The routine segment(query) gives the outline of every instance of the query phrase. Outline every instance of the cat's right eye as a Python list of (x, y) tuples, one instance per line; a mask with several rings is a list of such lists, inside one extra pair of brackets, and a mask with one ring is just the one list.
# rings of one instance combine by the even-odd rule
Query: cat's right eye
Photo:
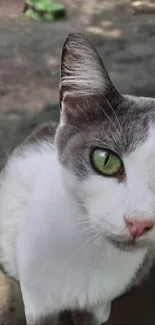
[(107, 150), (99, 149), (101, 148), (95, 148), (91, 154), (91, 163), (94, 169), (101, 174), (105, 176), (116, 176), (122, 172), (123, 165), (122, 161), (119, 156), (111, 151)]

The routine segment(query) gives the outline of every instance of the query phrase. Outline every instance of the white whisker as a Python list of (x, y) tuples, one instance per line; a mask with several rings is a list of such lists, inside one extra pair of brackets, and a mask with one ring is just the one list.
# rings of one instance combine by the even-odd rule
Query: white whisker
[(77, 249), (75, 253), (79, 252), (79, 251), (87, 245), (90, 241), (98, 236), (97, 232), (96, 234), (95, 232), (94, 236), (90, 237), (84, 244)]
[(120, 130), (120, 134), (122, 134), (122, 128), (119, 121), (118, 117), (114, 109), (108, 99), (103, 95), (105, 99), (111, 108), (111, 109), (115, 116), (117, 122)]
[[(111, 118), (106, 112), (102, 106), (101, 109), (109, 120), (111, 124), (112, 124), (116, 131), (118, 136), (120, 137), (118, 138), (122, 141), (121, 137), (122, 133), (122, 131), (120, 132)], [(107, 101), (111, 108), (112, 108), (111, 104), (109, 102), (106, 98), (105, 95), (104, 97)]]
[(85, 234), (89, 232), (90, 230), (94, 230), (93, 229), (91, 225), (88, 226), (80, 229), (78, 229), (75, 231), (71, 233), (66, 236), (62, 237), (57, 243), (57, 244), (64, 240), (74, 236), (77, 234), (83, 234), (84, 233)]

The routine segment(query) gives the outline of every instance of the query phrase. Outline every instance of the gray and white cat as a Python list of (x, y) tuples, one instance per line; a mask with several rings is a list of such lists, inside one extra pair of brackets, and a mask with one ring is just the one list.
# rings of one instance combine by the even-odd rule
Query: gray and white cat
[(85, 36), (76, 33), (68, 36), (63, 48), (62, 59), (60, 91), (61, 105), (61, 118), (55, 133), (52, 127), (42, 127), (38, 133), (16, 149), (9, 159), (0, 177), (0, 259), (9, 275), (20, 281), (28, 324), (39, 324), (45, 316), (50, 314), (55, 316), (63, 310), (85, 309), (94, 315), (95, 324), (100, 324), (108, 319), (110, 313), (112, 301), (141, 280), (154, 261), (155, 239), (155, 100), (150, 98), (139, 98), (131, 96), (123, 96), (116, 90), (110, 79), (98, 54)]

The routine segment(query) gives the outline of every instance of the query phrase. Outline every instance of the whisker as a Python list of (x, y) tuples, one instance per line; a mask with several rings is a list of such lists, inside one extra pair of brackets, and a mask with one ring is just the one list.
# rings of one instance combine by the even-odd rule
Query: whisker
[(76, 222), (76, 225), (87, 225), (93, 227), (91, 226), (89, 221), (80, 221), (79, 219), (79, 222)]
[(78, 251), (77, 249), (75, 253), (77, 253), (83, 248), (94, 238), (97, 238), (95, 237), (99, 235), (95, 233), (95, 235), (89, 238), (83, 245), (78, 248)]
[(120, 130), (121, 135), (122, 133), (122, 128), (119, 121), (118, 117), (114, 109), (108, 99), (103, 95), (103, 96), (111, 108), (111, 109), (114, 114)]
[[(122, 130), (120, 134), (120, 132), (113, 121), (112, 120), (111, 118), (104, 109), (105, 108), (101, 107), (100, 108), (104, 113), (109, 120), (111, 124), (112, 124), (116, 131), (118, 136), (119, 136), (119, 139), (122, 140), (121, 138)], [(108, 104), (110, 104), (109, 102)]]
[(74, 202), (75, 205), (81, 207), (85, 207), (83, 203), (78, 202)]
[(96, 138), (94, 138), (95, 142), (94, 146), (95, 145), (97, 145), (105, 148), (106, 150), (106, 148), (109, 149), (114, 150), (114, 145), (112, 141), (112, 139), (108, 138), (109, 137), (105, 134), (107, 137), (107, 139), (105, 143), (103, 140)]
[(91, 230), (93, 230), (91, 225), (88, 226), (84, 228), (78, 229), (70, 234), (61, 238), (57, 243), (57, 244), (64, 240), (69, 238), (79, 233), (82, 233), (80, 234), (85, 233), (86, 233), (90, 231)]

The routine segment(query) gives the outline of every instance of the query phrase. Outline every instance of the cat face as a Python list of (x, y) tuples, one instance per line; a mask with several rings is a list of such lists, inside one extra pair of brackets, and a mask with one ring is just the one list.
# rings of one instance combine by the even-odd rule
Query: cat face
[(82, 34), (70, 34), (63, 47), (60, 91), (61, 105), (61, 119), (56, 136), (56, 142), (60, 161), (62, 165), (64, 181), (66, 187), (84, 208), (84, 214), (96, 230), (117, 246), (134, 244), (138, 246), (155, 243), (155, 99), (139, 98), (131, 96), (122, 96), (114, 87), (97, 52)]

